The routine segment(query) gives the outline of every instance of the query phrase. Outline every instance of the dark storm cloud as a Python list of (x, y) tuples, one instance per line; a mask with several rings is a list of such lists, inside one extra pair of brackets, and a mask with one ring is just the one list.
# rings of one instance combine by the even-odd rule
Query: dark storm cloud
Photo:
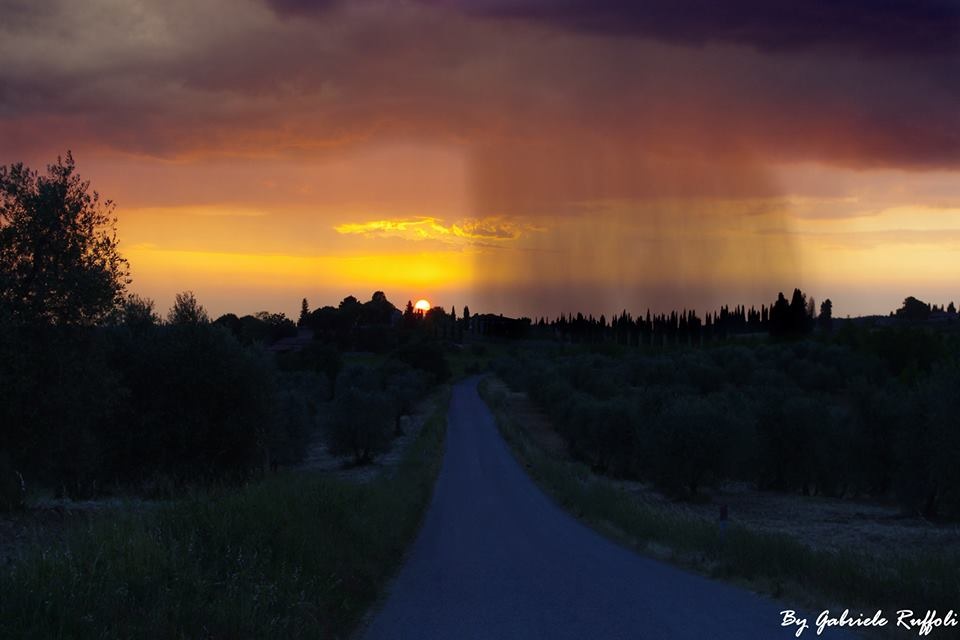
[[(564, 175), (572, 197), (634, 196), (636, 178), (622, 167), (658, 167), (662, 156), (697, 164), (703, 156), (734, 167), (749, 163), (816, 161), (848, 166), (951, 167), (960, 165), (960, 55), (947, 51), (941, 34), (955, 23), (948, 8), (907, 11), (901, 4), (879, 3), (876, 17), (839, 19), (858, 5), (842, 1), (820, 22), (809, 17), (775, 22), (773, 9), (743, 0), (716, 5), (735, 8), (722, 16), (710, 5), (680, 0), (681, 24), (660, 0), (648, 4), (649, 14), (605, 0), (513, 3), (488, 0), (463, 11), (438, 9), (437, 0), (321, 2), (301, 0), (170, 0), (163, 4), (139, 0), (58, 0), (46, 3), (0, 0), (0, 131), (7, 159), (72, 147), (90, 146), (163, 157), (246, 154), (318, 153), (394, 137), (460, 145), (476, 158), (478, 181), (494, 185), (491, 198), (513, 191), (512, 175), (539, 174), (547, 194), (554, 175)], [(895, 56), (851, 55), (849, 46), (875, 49), (888, 31)], [(790, 43), (795, 48), (775, 53), (715, 41)], [(609, 32), (666, 34), (672, 43), (650, 38), (601, 37), (603, 24)], [(903, 9), (897, 34), (888, 16)], [(922, 32), (929, 48), (909, 49)], [(516, 165), (520, 156), (524, 165), (506, 175), (498, 167)], [(537, 27), (536, 19), (576, 29)], [(474, 14), (527, 18), (503, 22)], [(872, 35), (864, 20), (882, 23)], [(703, 47), (676, 44), (710, 40)], [(925, 26), (928, 13), (939, 26)], [(849, 50), (824, 49), (831, 42)]]
[(423, 0), (430, 3), (453, 6), (474, 15), (530, 20), (576, 30), (610, 35), (648, 37), (686, 44), (714, 42), (739, 43), (771, 51), (821, 47), (833, 47), (880, 55), (955, 53), (960, 45), (960, 3), (955, 0), (790, 0), (773, 2), (769, 0), (653, 0), (645, 2), (630, 2), (617, 0)]
[(308, 15), (321, 13), (334, 7), (341, 0), (265, 0), (268, 5), (277, 13), (283, 15)]

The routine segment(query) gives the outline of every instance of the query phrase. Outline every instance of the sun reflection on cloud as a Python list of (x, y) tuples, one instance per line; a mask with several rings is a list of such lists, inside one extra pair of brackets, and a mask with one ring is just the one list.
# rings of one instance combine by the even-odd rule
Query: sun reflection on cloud
[(447, 226), (441, 219), (425, 216), (402, 219), (388, 219), (368, 221), (360, 223), (344, 223), (334, 226), (334, 230), (343, 235), (361, 235), (369, 237), (395, 237), (418, 240), (438, 240), (458, 243), (475, 241), (484, 242), (491, 242), (515, 240), (526, 234), (544, 230), (537, 226), (496, 217), (462, 220)]

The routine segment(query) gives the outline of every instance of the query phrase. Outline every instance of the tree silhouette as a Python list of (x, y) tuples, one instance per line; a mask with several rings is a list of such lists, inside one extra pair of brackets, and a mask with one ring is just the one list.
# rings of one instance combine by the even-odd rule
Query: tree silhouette
[(307, 324), (309, 318), (310, 312), (308, 302), (306, 298), (303, 298), (302, 300), (300, 313), (297, 325), (302, 328)]
[(284, 313), (272, 313), (265, 311), (258, 312), (253, 316), (262, 326), (261, 330), (266, 338), (271, 342), (287, 337), (292, 337), (297, 335), (296, 325), (286, 317)]
[(371, 300), (363, 304), (363, 311), (361, 315), (361, 322), (365, 324), (390, 325), (394, 314), (397, 310), (382, 291), (378, 291), (373, 293)]
[(905, 299), (902, 306), (896, 312), (896, 317), (906, 320), (915, 320), (922, 321), (928, 319), (931, 312), (930, 305), (921, 301), (911, 295)]
[(779, 336), (788, 334), (790, 325), (790, 304), (786, 299), (783, 293), (780, 292), (776, 301), (772, 306), (770, 311), (769, 330), (770, 334), (774, 336)]
[(334, 402), (329, 429), (329, 450), (335, 454), (352, 454), (356, 464), (366, 464), (372, 461), (375, 455), (386, 450), (392, 438), (395, 425), (395, 416), (390, 396), (377, 389), (366, 389), (356, 386), (347, 386), (338, 396)]
[(339, 303), (337, 315), (340, 335), (341, 339), (345, 339), (355, 328), (357, 320), (363, 309), (363, 307), (356, 297), (352, 296), (347, 296)]
[(826, 299), (821, 303), (818, 321), (820, 326), (823, 331), (828, 332), (832, 330), (832, 302), (830, 299)]
[(315, 342), (304, 348), (300, 358), (306, 363), (307, 367), (325, 375), (328, 383), (328, 398), (332, 400), (335, 396), (337, 378), (343, 366), (342, 359), (339, 352), (331, 346)]
[(142, 297), (136, 294), (130, 294), (123, 303), (122, 312), (122, 323), (126, 326), (137, 331), (159, 324), (160, 318), (155, 312), (155, 302), (151, 299)]
[(806, 297), (799, 288), (795, 288), (791, 299), (790, 308), (790, 328), (792, 332), (803, 332), (807, 321), (807, 308)]
[(128, 263), (119, 253), (115, 229), (114, 204), (108, 200), (104, 201), (77, 175), (71, 152), (48, 167), (44, 176), (20, 163), (0, 168), (0, 308), (4, 307), (13, 318), (26, 322), (39, 322), (63, 325), (92, 325), (105, 320), (121, 307), (129, 277)]
[(769, 321), (769, 334), (778, 337), (795, 337), (809, 333), (813, 327), (813, 321), (812, 312), (814, 305), (808, 303), (806, 295), (797, 287), (793, 292), (790, 303), (787, 301), (782, 292), (778, 294), (778, 298), (770, 310)]
[(414, 307), (412, 301), (408, 300), (402, 315), (402, 323), (404, 328), (408, 330), (412, 329), (418, 325), (418, 321), (420, 318)]
[(236, 338), (242, 342), (243, 323), (237, 315), (233, 313), (228, 313), (223, 315), (222, 315), (212, 322), (214, 325), (224, 327), (230, 331)]
[(209, 320), (208, 314), (202, 305), (200, 305), (192, 291), (187, 291), (176, 294), (175, 303), (168, 313), (167, 320), (169, 324), (178, 325), (196, 325), (207, 324)]

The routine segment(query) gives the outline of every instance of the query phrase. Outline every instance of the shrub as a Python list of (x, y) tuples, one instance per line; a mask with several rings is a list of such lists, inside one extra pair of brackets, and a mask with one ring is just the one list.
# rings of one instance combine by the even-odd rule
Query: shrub
[(179, 481), (245, 478), (265, 461), (262, 442), (276, 410), (276, 384), (273, 367), (263, 352), (242, 347), (229, 332), (219, 327), (200, 324), (159, 327), (147, 337), (127, 345), (128, 350), (118, 352), (116, 356), (129, 391), (122, 420), (117, 422), (109, 438), (112, 448), (112, 464), (126, 479), (139, 479), (159, 473), (169, 474)]
[(599, 470), (617, 476), (627, 476), (634, 472), (638, 446), (637, 433), (634, 427), (634, 418), (635, 414), (631, 405), (626, 399), (619, 397), (599, 403), (595, 419), (588, 433), (588, 448), (594, 452), (594, 467)]
[(954, 461), (960, 456), (960, 365), (951, 362), (960, 352), (949, 332), (845, 330), (834, 343), (816, 340), (717, 346), (704, 349), (640, 350), (604, 355), (571, 345), (521, 350), (495, 360), (493, 368), (509, 387), (526, 391), (566, 440), (572, 456), (602, 472), (651, 480), (674, 494), (695, 494), (703, 484), (728, 480), (754, 481), (762, 489), (841, 497), (849, 493), (898, 498), (906, 513), (960, 518), (960, 474)]
[(912, 418), (913, 428), (899, 432), (897, 449), (903, 457), (898, 476), (898, 496), (905, 511), (931, 517), (939, 515), (960, 516), (960, 467), (956, 464), (960, 454), (960, 396), (956, 395), (960, 382), (960, 366), (939, 366), (918, 388)]
[(98, 433), (114, 423), (124, 391), (116, 372), (109, 364), (102, 336), (87, 329), (62, 329), (36, 326), (11, 328), (0, 337), (0, 447), (8, 452), (17, 468), (28, 474), (26, 480), (51, 486), (72, 497), (85, 497), (106, 477), (99, 460), (103, 452)]
[(311, 411), (309, 397), (298, 389), (283, 388), (277, 394), (277, 409), (275, 417), (265, 435), (266, 452), (271, 467), (275, 468), (280, 465), (293, 465), (303, 460), (315, 422), (315, 412)]
[(275, 368), (268, 355), (257, 349), (243, 347), (224, 327), (198, 323), (160, 327), (148, 321), (109, 327), (51, 327), (2, 323), (0, 330), (0, 450), (8, 452), (13, 467), (27, 473), (26, 482), (55, 489), (61, 495), (85, 499), (114, 484), (140, 484), (166, 475), (165, 484), (245, 479), (268, 461), (268, 455), (284, 463), (296, 461), (303, 453), (321, 393), (317, 384), (312, 397), (303, 388), (278, 393)]
[(411, 342), (395, 350), (391, 355), (392, 359), (405, 363), (411, 367), (432, 375), (436, 383), (444, 382), (450, 378), (452, 372), (446, 359), (441, 345), (435, 342), (424, 342)]
[(334, 455), (348, 454), (353, 455), (355, 464), (365, 464), (371, 462), (376, 455), (383, 452), (387, 449), (392, 438), (394, 427), (391, 399), (386, 393), (377, 389), (365, 389), (360, 386), (352, 386), (341, 387), (335, 400), (329, 428), (329, 448)]
[(401, 420), (404, 416), (411, 415), (418, 400), (425, 395), (429, 387), (428, 376), (423, 372), (405, 367), (401, 368), (391, 367), (384, 371), (384, 385), (391, 401), (395, 423), (395, 435), (402, 435)]
[(343, 367), (341, 355), (337, 349), (331, 345), (315, 342), (305, 348), (299, 355), (304, 368), (321, 373), (326, 376), (328, 383), (328, 398), (333, 399), (335, 394), (337, 378)]
[(702, 487), (724, 477), (730, 465), (730, 454), (741, 444), (731, 437), (736, 435), (721, 396), (714, 394), (710, 396), (686, 396), (678, 397), (668, 404), (657, 418), (651, 431), (652, 447), (647, 456), (647, 461), (654, 480), (659, 486), (672, 493), (685, 493), (696, 496)]
[(896, 439), (901, 425), (909, 423), (908, 393), (897, 385), (882, 385), (872, 384), (862, 377), (857, 377), (848, 384), (848, 397), (853, 409), (852, 420), (857, 446), (848, 451), (847, 464), (854, 477), (855, 491), (876, 496), (887, 496), (891, 490), (897, 471), (899, 454), (896, 449)]

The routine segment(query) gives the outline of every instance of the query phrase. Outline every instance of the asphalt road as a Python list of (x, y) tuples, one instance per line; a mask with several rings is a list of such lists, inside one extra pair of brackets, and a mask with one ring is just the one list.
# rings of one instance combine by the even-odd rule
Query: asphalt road
[[(733, 639), (792, 638), (797, 629), (782, 628), (780, 611), (788, 606), (639, 555), (612, 542), (583, 525), (557, 506), (530, 480), (498, 433), (492, 415), (477, 393), (478, 378), (471, 378), (455, 386), (450, 406), (445, 457), (425, 523), (382, 607), (373, 617), (364, 634), (367, 639), (427, 639), (512, 638), (557, 640), (567, 638)], [(813, 615), (802, 638), (817, 638)], [(828, 630), (820, 638), (840, 638), (842, 634)]]

